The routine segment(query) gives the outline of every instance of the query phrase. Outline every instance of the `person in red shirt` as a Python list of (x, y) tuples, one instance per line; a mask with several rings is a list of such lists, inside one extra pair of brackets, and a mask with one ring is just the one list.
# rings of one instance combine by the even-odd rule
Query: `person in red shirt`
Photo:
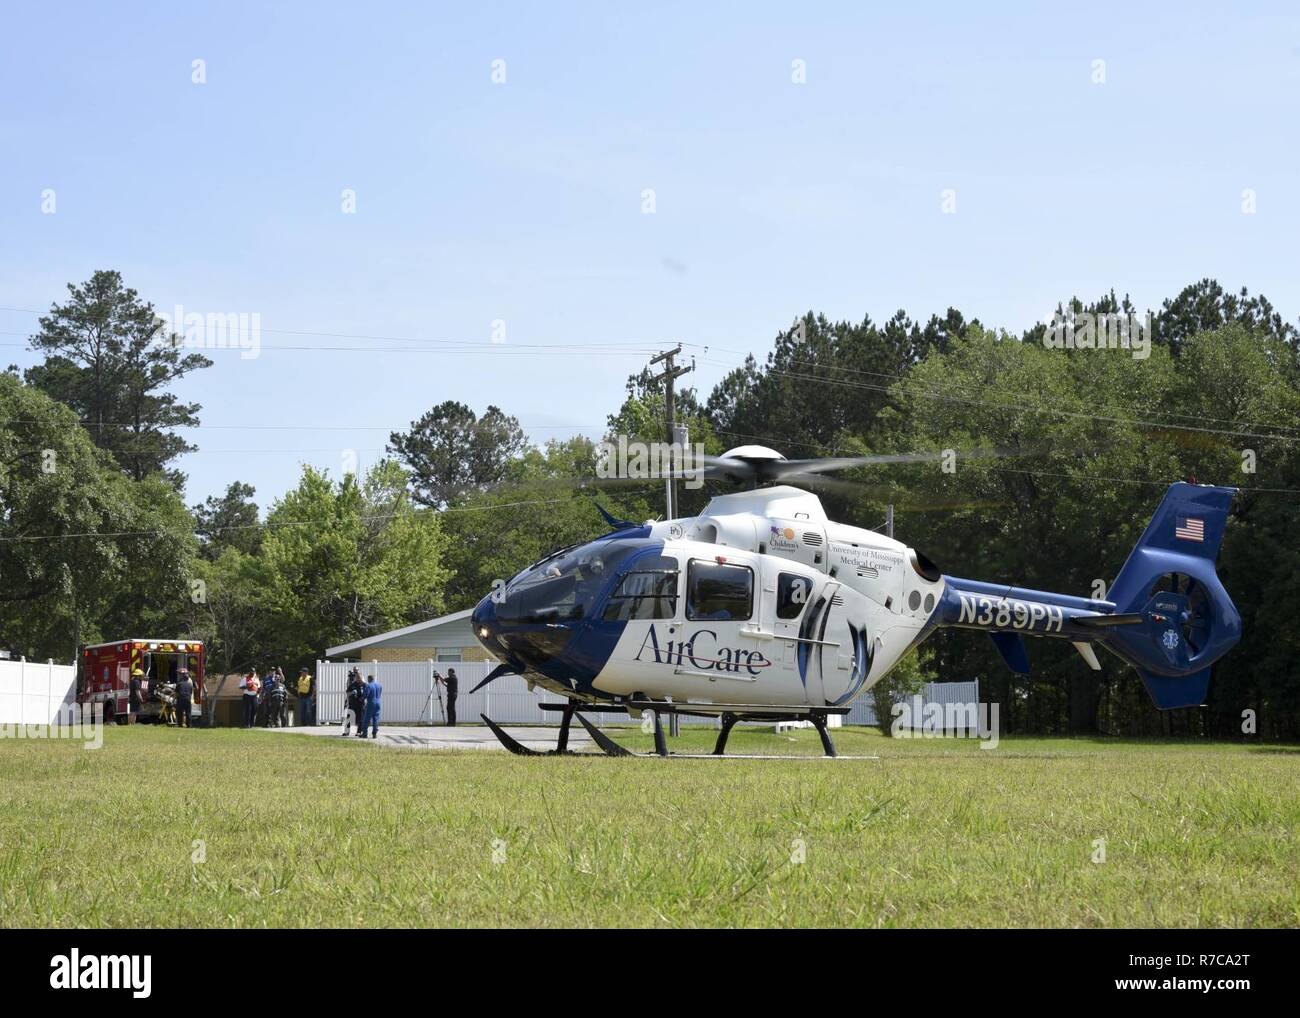
[(240, 687), (243, 692), (244, 728), (255, 728), (258, 700), (258, 694), (262, 685), (254, 668), (248, 672), (240, 683)]

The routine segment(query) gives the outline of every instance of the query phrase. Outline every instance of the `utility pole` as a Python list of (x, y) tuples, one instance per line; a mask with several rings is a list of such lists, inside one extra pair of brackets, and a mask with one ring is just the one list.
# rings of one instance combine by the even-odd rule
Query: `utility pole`
[[(694, 362), (688, 367), (675, 367), (674, 358), (682, 353), (682, 346), (679, 342), (673, 349), (662, 352), (650, 360), (650, 364), (666, 363), (663, 371), (650, 379), (650, 385), (663, 380), (665, 385), (666, 440), (670, 449), (678, 439), (675, 418), (675, 379), (694, 370)], [(671, 520), (677, 516), (676, 483), (670, 468), (666, 483), (666, 519)], [(678, 464), (673, 464), (674, 470)]]
[[(665, 384), (665, 408), (667, 448), (671, 450), (676, 446), (684, 450), (686, 442), (684, 437), (686, 429), (681, 429), (680, 436), (675, 419), (675, 379), (694, 370), (694, 362), (688, 367), (675, 367), (674, 359), (682, 353), (682, 346), (679, 342), (673, 349), (662, 352), (650, 361), (651, 365), (665, 363), (664, 371), (650, 379), (650, 385), (662, 380)], [(677, 517), (676, 482), (674, 473), (680, 465), (670, 451), (666, 482), (666, 519), (671, 520)], [(674, 737), (680, 736), (679, 717), (674, 711), (669, 717), (669, 734)]]
[(888, 537), (894, 538), (894, 506), (891, 502), (887, 507), (886, 532)]

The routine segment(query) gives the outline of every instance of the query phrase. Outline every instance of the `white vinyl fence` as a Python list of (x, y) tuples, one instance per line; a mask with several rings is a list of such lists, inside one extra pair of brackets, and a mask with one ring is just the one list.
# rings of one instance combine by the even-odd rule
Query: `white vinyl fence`
[[(340, 724), (346, 705), (345, 690), (348, 670), (356, 666), (364, 678), (373, 674), (383, 687), (381, 721), (398, 724), (441, 723), (445, 720), (446, 687), (433, 685), (434, 670), (445, 676), (448, 668), (454, 668), (458, 676), (457, 722), (479, 723), (481, 713), (500, 723), (528, 724), (559, 723), (559, 713), (540, 709), (540, 703), (563, 703), (564, 697), (537, 688), (530, 692), (523, 677), (506, 674), (472, 696), (468, 693), (495, 667), (495, 662), (316, 662), (317, 724)], [(931, 683), (921, 693), (924, 703), (978, 703), (978, 681), (959, 683)], [(843, 723), (865, 725), (876, 724), (872, 695), (868, 692), (855, 702)], [(628, 723), (627, 715), (619, 711), (586, 714), (594, 724)], [(679, 723), (717, 726), (717, 719), (682, 716)], [(839, 716), (830, 718), (832, 726), (838, 726)]]
[[(540, 709), (540, 703), (563, 703), (565, 698), (538, 688), (530, 692), (524, 679), (516, 675), (503, 675), (472, 696), (468, 693), (496, 666), (496, 662), (316, 662), (317, 724), (341, 723), (346, 704), (345, 691), (348, 671), (356, 666), (364, 677), (373, 674), (383, 687), (381, 721), (388, 723), (442, 723), (445, 719), (446, 686), (434, 686), (432, 676), (435, 669), (445, 677), (448, 668), (454, 668), (458, 676), (457, 722), (480, 723), (480, 714), (485, 714), (495, 722), (521, 724), (541, 723), (558, 724), (560, 714)], [(597, 725), (629, 721), (624, 712), (586, 713), (586, 717)], [(682, 717), (681, 724), (716, 724), (715, 719)]]
[(76, 668), (71, 665), (39, 664), (22, 659), (18, 661), (0, 660), (0, 724), (48, 725), (59, 724), (66, 715), (59, 710), (65, 705), (74, 703), (76, 698)]
[[(922, 705), (938, 704), (943, 706), (979, 704), (979, 686), (978, 679), (966, 682), (929, 683), (918, 693)], [(846, 724), (874, 726), (878, 725), (873, 694), (869, 691), (853, 703), (846, 720)], [(909, 711), (909, 716), (917, 728), (921, 727), (924, 712)], [(907, 697), (908, 704), (914, 706), (912, 697)]]

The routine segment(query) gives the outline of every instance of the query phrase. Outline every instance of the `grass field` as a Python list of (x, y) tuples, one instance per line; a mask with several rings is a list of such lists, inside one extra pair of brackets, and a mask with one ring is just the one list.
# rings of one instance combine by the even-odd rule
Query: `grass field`
[[(1005, 739), (995, 751), (959, 740), (891, 740), (857, 728), (836, 734), (841, 753), (879, 754), (879, 760), (684, 760), (512, 757), (504, 753), (403, 751), (346, 740), (233, 730), (110, 729), (99, 751), (66, 741), (0, 739), (0, 924), (7, 926), (240, 926), (492, 925), (777, 926), (1300, 926), (1300, 748), (1127, 742), (1111, 740)], [(816, 733), (737, 730), (730, 748), (736, 752), (817, 753)], [(707, 750), (713, 733), (686, 731), (672, 748)], [(650, 749), (650, 738), (630, 729), (622, 736), (629, 745)], [(1105, 839), (1105, 862), (1094, 862), (1095, 839)]]

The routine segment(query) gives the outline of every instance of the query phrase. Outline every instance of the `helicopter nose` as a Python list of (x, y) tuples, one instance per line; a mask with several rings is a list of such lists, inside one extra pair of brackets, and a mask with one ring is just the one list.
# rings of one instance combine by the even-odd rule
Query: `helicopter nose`
[(474, 635), (485, 648), (499, 656), (504, 652), (500, 643), (499, 636), (501, 626), (497, 616), (495, 603), (490, 595), (483, 598), (473, 610), (471, 614), (471, 624)]

